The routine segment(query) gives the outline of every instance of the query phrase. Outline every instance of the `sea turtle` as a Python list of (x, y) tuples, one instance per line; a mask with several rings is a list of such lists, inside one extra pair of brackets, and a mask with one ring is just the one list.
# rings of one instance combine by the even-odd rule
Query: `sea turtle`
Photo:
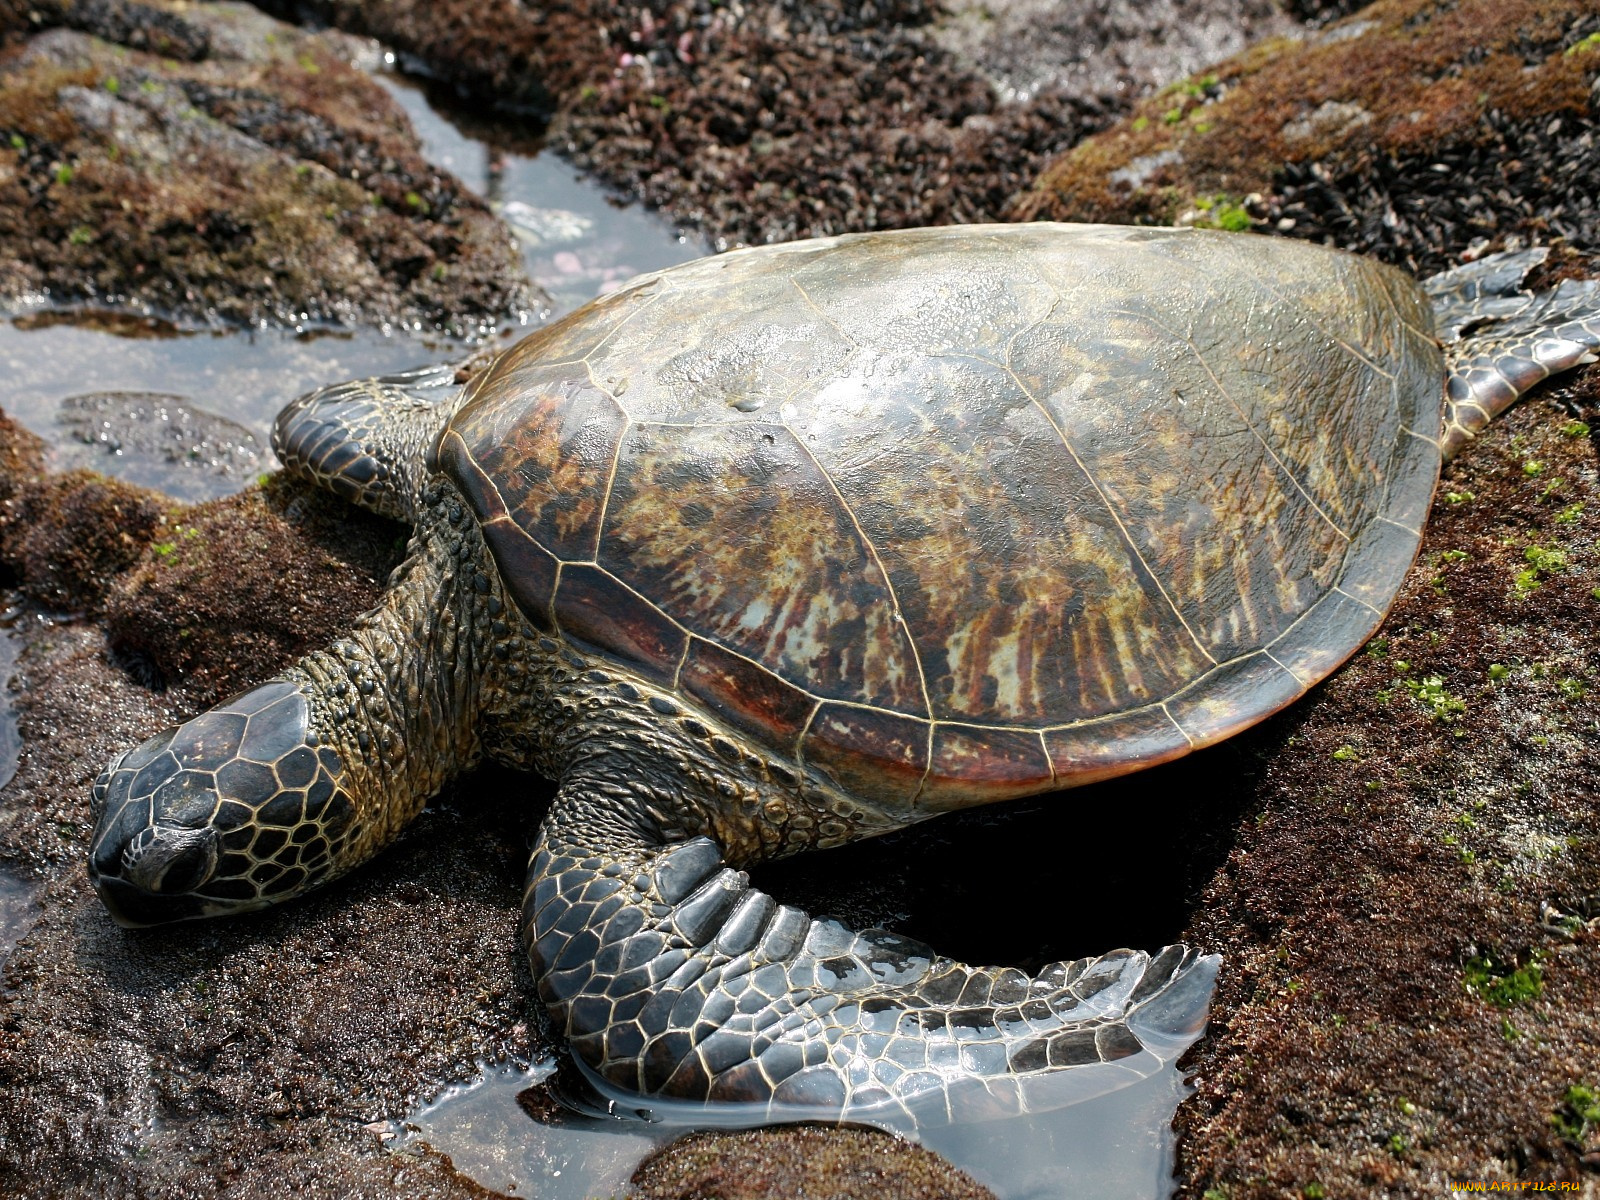
[(1600, 285), (1568, 283), (1535, 299), (1517, 290), (1541, 251), (1485, 259), (1420, 284), (1383, 264), (1298, 241), (1212, 231), (1031, 224), (879, 232), (737, 251), (646, 276), (521, 340), (462, 390), (446, 367), (328, 388), (297, 401), (278, 418), (275, 446), (288, 469), (417, 529), (382, 603), (325, 652), (120, 756), (95, 783), (90, 877), (111, 914), (128, 926), (237, 912), (285, 900), (345, 872), (391, 842), (446, 780), (486, 756), (560, 781), (531, 857), (522, 926), (542, 1000), (596, 1086), (643, 1097), (757, 1101), (768, 1112), (831, 1116), (1030, 1107), (1066, 1078), (1091, 1091), (1145, 1072), (1193, 1038), (1217, 963), (1182, 946), (1055, 965), (1038, 974), (963, 966), (895, 934), (814, 920), (753, 890), (740, 868), (772, 856), (869, 837), (948, 810), (1084, 784), (1176, 758), (1252, 725), (1306, 693), (1374, 633), (1414, 557), (1442, 461), (1537, 380), (1592, 358), (1600, 340)]

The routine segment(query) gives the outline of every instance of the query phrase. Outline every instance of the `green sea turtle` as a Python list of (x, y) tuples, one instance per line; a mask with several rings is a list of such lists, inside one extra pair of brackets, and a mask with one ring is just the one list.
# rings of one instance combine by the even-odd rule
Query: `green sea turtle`
[(1442, 461), (1537, 380), (1592, 358), (1600, 339), (1600, 285), (1569, 283), (1535, 298), (1518, 291), (1540, 251), (1486, 259), (1420, 284), (1387, 266), (1302, 242), (1217, 232), (1034, 224), (884, 232), (733, 252), (640, 278), (513, 346), (462, 391), (449, 367), (328, 388), (297, 401), (278, 420), (275, 445), (288, 469), (417, 529), (381, 606), (325, 652), (119, 757), (95, 783), (92, 881), (115, 918), (129, 926), (237, 912), (285, 900), (347, 871), (392, 841), (447, 779), (487, 757), (560, 781), (533, 852), (524, 902), (525, 944), (554, 1025), (601, 1088), (650, 1097), (759, 1102), (768, 1112), (838, 1116), (1022, 1109), (1143, 1074), (1195, 1036), (1217, 962), (1182, 946), (1055, 965), (1038, 974), (964, 966), (894, 934), (814, 920), (755, 891), (739, 868), (773, 856), (865, 838), (952, 809), (1062, 789), (1174, 759), (1252, 725), (1306, 693), (1373, 634), (1414, 558)]

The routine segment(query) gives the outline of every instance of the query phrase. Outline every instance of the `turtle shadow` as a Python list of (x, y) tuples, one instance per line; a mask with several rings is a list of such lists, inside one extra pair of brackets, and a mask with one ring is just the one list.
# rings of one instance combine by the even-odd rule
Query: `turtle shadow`
[(877, 925), (925, 942), (939, 952), (973, 964), (1012, 965), (1027, 969), (1123, 947), (1152, 951), (1183, 939), (1202, 894), (1232, 852), (1240, 822), (1257, 802), (1257, 780), (1278, 743), (1291, 734), (1297, 721), (1288, 713), (1243, 736), (1169, 764), (1082, 788), (950, 814), (878, 839), (758, 867), (754, 880), (778, 899), (860, 928)]
[[(118, 928), (99, 904), (79, 871), (75, 921), (81, 967), (108, 990), (131, 998), (173, 991), (208, 973), (242, 979), (284, 957), (296, 960), (291, 970), (301, 971), (303, 958), (421, 924), (448, 925), (466, 911), (498, 913), (509, 925), (517, 915), (529, 846), (554, 788), (539, 778), (487, 767), (463, 777), (432, 802), (398, 840), (371, 861), (323, 887), (278, 906), (224, 918), (137, 929)], [(505, 952), (517, 962), (513, 973), (528, 979), (514, 936), (508, 936)], [(418, 948), (426, 953), (426, 933), (417, 931)]]

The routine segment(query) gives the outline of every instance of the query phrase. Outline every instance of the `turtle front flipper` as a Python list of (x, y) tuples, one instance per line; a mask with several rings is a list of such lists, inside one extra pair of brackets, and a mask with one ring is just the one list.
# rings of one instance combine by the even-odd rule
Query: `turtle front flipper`
[(649, 1099), (753, 1103), (752, 1118), (912, 1121), (977, 1118), (1052, 1108), (1132, 1084), (1170, 1061), (1199, 1036), (1219, 961), (1176, 945), (1154, 955), (1125, 950), (1047, 968), (1034, 977), (1015, 969), (975, 968), (938, 956), (921, 944), (879, 929), (856, 933), (833, 921), (813, 919), (750, 888), (744, 873), (726, 868), (715, 844), (705, 836), (662, 848), (610, 821), (598, 825), (562, 792), (534, 851), (523, 907), (523, 934), (542, 997), (578, 1060), (608, 1087)]
[(1494, 255), (1430, 278), (1424, 285), (1433, 303), (1439, 334), (1444, 343), (1448, 370), (1441, 451), (1447, 462), (1488, 424), (1544, 379), (1595, 359), (1600, 349), (1600, 279), (1564, 281), (1539, 294), (1522, 290), (1523, 277), (1547, 256), (1544, 247), (1533, 250)]
[(282, 411), (273, 428), (272, 447), (286, 469), (360, 506), (395, 519), (414, 521), (425, 476), (426, 452), (453, 410), (452, 400), (461, 392), (457, 380), (458, 364), (448, 363), (320, 388), (296, 400)]

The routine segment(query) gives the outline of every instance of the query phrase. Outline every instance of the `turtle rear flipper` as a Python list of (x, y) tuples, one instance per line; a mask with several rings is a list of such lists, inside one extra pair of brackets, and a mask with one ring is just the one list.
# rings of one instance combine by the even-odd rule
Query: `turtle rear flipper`
[(1448, 369), (1445, 424), (1440, 447), (1446, 461), (1451, 458), (1484, 427), (1545, 378), (1593, 360), (1600, 351), (1600, 279), (1564, 281), (1538, 294), (1520, 290), (1525, 275), (1548, 255), (1545, 247), (1492, 256), (1430, 278), (1423, 284), (1433, 303), (1440, 337), (1444, 342)]
[(1438, 336), (1445, 343), (1455, 342), (1470, 326), (1520, 311), (1528, 306), (1529, 295), (1521, 288), (1526, 275), (1548, 258), (1549, 248), (1540, 246), (1521, 251), (1493, 254), (1436, 274), (1423, 281), (1422, 286), (1432, 304)]
[(457, 364), (446, 363), (320, 388), (293, 402), (280, 413), (273, 430), (272, 447), (287, 470), (383, 516), (413, 521), (425, 471), (425, 452), (452, 411), (450, 401), (458, 395)]
[(856, 933), (832, 920), (815, 920), (750, 888), (744, 873), (726, 868), (714, 843), (703, 837), (662, 849), (627, 836), (596, 837), (595, 827), (552, 815), (534, 855), (524, 902), (523, 933), (542, 996), (578, 1060), (616, 1097), (745, 1104), (744, 1119), (879, 1119), (894, 1122), (982, 1118), (1053, 1108), (1132, 1084), (1173, 1059), (1200, 1034), (1219, 960), (1173, 945), (1154, 956), (1127, 950), (1048, 967), (1034, 977), (1015, 969), (972, 967), (938, 956), (921, 944), (879, 929)]

